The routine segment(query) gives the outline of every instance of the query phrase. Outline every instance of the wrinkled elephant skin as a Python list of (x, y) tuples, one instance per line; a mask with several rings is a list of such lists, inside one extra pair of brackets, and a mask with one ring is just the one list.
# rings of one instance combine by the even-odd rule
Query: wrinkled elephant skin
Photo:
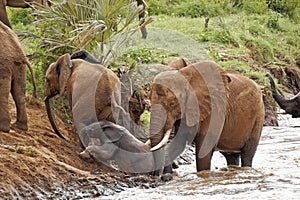
[(84, 139), (86, 149), (79, 155), (85, 158), (89, 157), (89, 155), (93, 156), (97, 160), (105, 163), (110, 160), (115, 160), (121, 171), (132, 173), (146, 173), (152, 171), (154, 162), (150, 147), (146, 145), (134, 137), (128, 130), (121, 126), (115, 124), (106, 120), (98, 122), (89, 125), (83, 128), (80, 133), (80, 137)]
[[(242, 166), (252, 166), (252, 160), (258, 144), (264, 120), (264, 105), (260, 88), (255, 82), (244, 76), (234, 71), (226, 71), (214, 62), (210, 61), (201, 61), (187, 66), (177, 71), (172, 71), (164, 72), (156, 76), (151, 91), (151, 105), (152, 103), (150, 124), (151, 146), (154, 151), (155, 169), (154, 175), (158, 175), (159, 170), (164, 167), (163, 178), (169, 179), (172, 169), (170, 166), (173, 160), (184, 150), (186, 143), (190, 143), (194, 141), (196, 146), (196, 159), (197, 171), (205, 170), (209, 170), (212, 155), (214, 150), (220, 150), (226, 158), (228, 165), (239, 165), (239, 156), (241, 156)], [(162, 139), (167, 131), (173, 129), (174, 126), (176, 136), (170, 143), (163, 147), (159, 148), (163, 143), (158, 148), (156, 145), (161, 143)]]

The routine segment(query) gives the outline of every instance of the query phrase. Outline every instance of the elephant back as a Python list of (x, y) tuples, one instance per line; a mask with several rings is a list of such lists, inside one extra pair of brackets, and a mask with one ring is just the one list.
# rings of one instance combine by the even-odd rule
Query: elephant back
[(26, 60), (25, 54), (22, 47), (20, 42), (17, 36), (14, 32), (14, 31), (10, 29), (10, 28), (0, 21), (0, 35), (1, 41), (0, 56), (0, 60), (5, 60), (13, 63), (24, 63)]

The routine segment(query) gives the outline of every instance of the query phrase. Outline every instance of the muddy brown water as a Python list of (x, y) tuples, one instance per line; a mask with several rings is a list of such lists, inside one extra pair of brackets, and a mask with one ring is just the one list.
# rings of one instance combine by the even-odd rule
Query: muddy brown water
[(227, 167), (226, 162), (220, 153), (216, 152), (213, 156), (211, 171), (206, 171), (198, 173), (195, 172), (195, 165), (194, 160), (191, 164), (181, 165), (176, 170), (178, 175), (171, 181), (154, 188), (145, 189), (139, 188), (129, 188), (119, 193), (105, 197), (101, 197), (101, 199), (178, 199), (242, 199), (300, 199), (300, 119), (293, 119), (286, 115), (280, 115), (279, 127), (264, 127), (259, 145), (253, 163), (253, 168)]

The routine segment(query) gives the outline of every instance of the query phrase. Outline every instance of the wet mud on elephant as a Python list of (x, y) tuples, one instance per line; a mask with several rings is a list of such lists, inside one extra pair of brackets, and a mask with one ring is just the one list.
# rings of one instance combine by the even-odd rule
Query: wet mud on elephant
[(13, 125), (15, 128), (26, 131), (28, 128), (28, 122), (26, 110), (26, 71), (26, 67), (28, 67), (30, 71), (34, 90), (33, 93), (33, 97), (37, 98), (36, 86), (32, 67), (28, 61), (26, 57), (22, 47), (16, 35), (11, 29), (1, 22), (0, 23), (0, 36), (1, 40), (0, 57), (0, 131), (9, 132), (10, 128), (10, 122), (11, 120), (9, 112), (8, 103), (9, 94), (11, 93), (17, 109), (17, 117), (16, 121)]
[[(177, 71), (170, 71), (164, 72), (156, 76), (153, 83), (150, 96), (152, 106), (151, 110), (150, 129), (152, 150), (154, 154), (155, 166), (156, 171), (153, 173), (156, 177), (160, 174), (160, 170), (164, 167), (162, 179), (167, 180), (172, 179), (172, 169), (171, 165), (173, 161), (184, 149), (187, 144), (191, 144), (194, 140), (196, 148), (196, 163), (197, 171), (206, 170), (210, 169), (211, 158), (215, 150), (219, 150), (225, 157), (228, 165), (239, 165), (239, 158), (241, 157), (242, 166), (252, 166), (252, 161), (259, 141), (264, 120), (264, 105), (260, 88), (255, 82), (244, 76), (234, 71), (226, 71), (214, 62), (210, 61), (205, 61), (192, 64)], [(171, 131), (174, 126), (176, 135), (171, 142), (167, 144)]]

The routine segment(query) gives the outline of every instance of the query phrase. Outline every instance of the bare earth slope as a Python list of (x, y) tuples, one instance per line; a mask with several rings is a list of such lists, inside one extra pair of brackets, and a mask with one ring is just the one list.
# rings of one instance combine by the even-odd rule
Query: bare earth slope
[[(149, 180), (146, 176), (130, 176), (98, 163), (85, 161), (79, 158), (78, 154), (82, 149), (76, 133), (71, 126), (65, 125), (60, 121), (60, 128), (70, 139), (70, 141), (65, 141), (57, 137), (53, 131), (47, 117), (46, 111), (42, 102), (35, 100), (27, 103), (27, 112), (29, 120), (29, 130), (26, 132), (16, 130), (12, 130), (8, 133), (0, 132), (0, 198), (9, 199), (17, 198), (20, 199), (41, 199), (48, 198), (63, 199), (86, 198), (106, 195), (110, 195), (116, 192), (121, 191), (128, 187), (141, 186), (149, 187), (153, 181)], [(12, 99), (10, 103), (12, 122), (14, 121), (16, 115), (15, 108)]]

